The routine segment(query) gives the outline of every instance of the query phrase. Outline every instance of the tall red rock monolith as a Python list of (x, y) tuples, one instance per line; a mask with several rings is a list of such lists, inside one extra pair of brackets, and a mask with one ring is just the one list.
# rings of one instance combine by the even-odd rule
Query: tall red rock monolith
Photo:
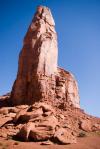
[(35, 102), (41, 101), (45, 101), (62, 108), (67, 104), (72, 105), (76, 107), (80, 107), (79, 102), (79, 97), (77, 83), (72, 74), (62, 69), (57, 67), (58, 54), (57, 39), (57, 35), (55, 29), (55, 24), (51, 12), (47, 7), (39, 6), (30, 26), (28, 30), (24, 39), (23, 47), (20, 53), (19, 57), (19, 61), (17, 77), (14, 83), (11, 94), (11, 98), (13, 105), (28, 104), (32, 104)]

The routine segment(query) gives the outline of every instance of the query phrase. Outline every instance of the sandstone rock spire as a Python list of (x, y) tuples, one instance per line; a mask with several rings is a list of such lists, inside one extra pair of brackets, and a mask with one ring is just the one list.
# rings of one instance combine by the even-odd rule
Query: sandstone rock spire
[(43, 6), (39, 6), (30, 26), (28, 30), (24, 39), (23, 47), (20, 53), (19, 57), (19, 61), (17, 77), (13, 86), (11, 96), (12, 103), (15, 105), (24, 104), (33, 104), (34, 102), (43, 100), (51, 103), (54, 105), (61, 107), (67, 105), (65, 104), (74, 105), (75, 107), (79, 107), (79, 99), (77, 83), (74, 78), (70, 73), (65, 71), (62, 69), (57, 67), (58, 52), (57, 41), (57, 35), (55, 29), (55, 25), (51, 12), (48, 8)]
[[(17, 77), (16, 81), (15, 81), (13, 89), (12, 94), (13, 103), (17, 104), (26, 103), (30, 103), (33, 101), (31, 100), (36, 100), (42, 98), (41, 91), (40, 91), (41, 89), (43, 93), (43, 87), (42, 82), (44, 83), (46, 82), (42, 81), (44, 75), (45, 76), (50, 77), (56, 73), (57, 73), (57, 52), (58, 54), (57, 41), (56, 37), (57, 38), (54, 26), (55, 26), (55, 24), (52, 16), (50, 10), (46, 7), (41, 6), (37, 8), (37, 11), (34, 17), (26, 35), (24, 39), (24, 44), (21, 52), (19, 58), (19, 65)], [(39, 79), (41, 78), (41, 84), (39, 80)]]

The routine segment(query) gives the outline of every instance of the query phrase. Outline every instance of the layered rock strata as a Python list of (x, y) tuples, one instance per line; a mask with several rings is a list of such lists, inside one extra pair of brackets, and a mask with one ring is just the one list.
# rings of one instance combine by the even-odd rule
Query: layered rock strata
[(46, 7), (41, 6), (37, 8), (37, 11), (34, 17), (26, 35), (24, 39), (23, 47), (20, 53), (19, 57), (19, 61), (17, 77), (13, 86), (11, 94), (11, 98), (13, 105), (28, 104), (32, 104), (38, 101), (52, 101), (50, 102), (54, 104), (52, 105), (57, 105), (61, 108), (63, 104), (66, 108), (66, 104), (72, 105), (76, 107), (80, 107), (79, 102), (79, 97), (77, 83), (72, 74), (66, 71), (65, 71), (57, 66), (58, 57), (57, 36), (55, 29), (55, 24), (50, 10)]

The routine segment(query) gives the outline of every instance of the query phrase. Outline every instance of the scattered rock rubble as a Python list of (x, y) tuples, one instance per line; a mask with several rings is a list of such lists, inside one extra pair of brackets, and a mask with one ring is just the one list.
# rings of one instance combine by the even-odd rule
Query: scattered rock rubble
[(36, 102), (35, 104), (28, 106), (30, 105), (21, 105), (13, 107), (2, 107), (0, 110), (0, 137), (7, 138), (11, 137), (18, 140), (24, 141), (28, 141), (41, 142), (42, 145), (48, 145), (54, 143), (61, 144), (65, 144), (76, 143), (80, 132), (83, 130), (86, 132), (96, 131), (100, 131), (100, 119), (95, 118), (86, 114), (80, 109), (72, 107), (67, 107), (66, 110), (62, 110), (45, 103), (46, 102)]

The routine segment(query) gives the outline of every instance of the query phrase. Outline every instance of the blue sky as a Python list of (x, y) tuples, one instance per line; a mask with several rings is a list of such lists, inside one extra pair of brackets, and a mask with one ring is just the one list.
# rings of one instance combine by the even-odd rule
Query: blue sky
[(0, 95), (4, 94), (10, 91), (12, 87), (14, 81), (16, 77), (18, 64), (18, 56), (20, 51), (22, 47), (24, 37), (28, 27), (32, 19), (38, 5), (44, 5), (48, 6), (51, 10), (55, 20), (56, 26), (56, 30), (58, 35), (59, 61), (59, 65), (65, 69), (71, 71), (75, 76), (78, 82), (79, 86), (79, 90), (81, 103), (81, 107), (88, 113), (100, 117), (100, 0), (0, 0)]

